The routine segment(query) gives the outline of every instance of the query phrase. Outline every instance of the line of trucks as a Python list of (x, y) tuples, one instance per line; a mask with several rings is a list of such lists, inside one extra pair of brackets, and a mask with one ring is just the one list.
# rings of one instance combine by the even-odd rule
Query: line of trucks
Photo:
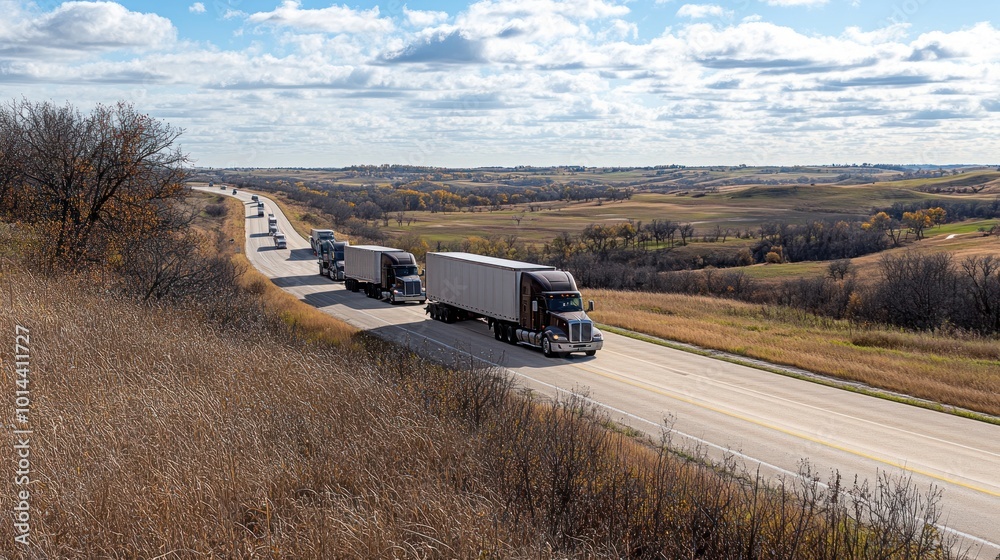
[(592, 356), (603, 347), (603, 336), (586, 313), (593, 310), (593, 300), (585, 306), (572, 274), (548, 266), (459, 252), (431, 252), (426, 254), (426, 269), (419, 272), (416, 260), (411, 253), (395, 248), (371, 245), (351, 245), (345, 241), (336, 241), (333, 230), (315, 230), (311, 231), (310, 242), (318, 258), (319, 274), (335, 280), (344, 280), (346, 289), (394, 304), (409, 302), (426, 303), (425, 311), (432, 319), (448, 323), (459, 321), (483, 319), (497, 340), (539, 348), (546, 357), (562, 357), (574, 352)]

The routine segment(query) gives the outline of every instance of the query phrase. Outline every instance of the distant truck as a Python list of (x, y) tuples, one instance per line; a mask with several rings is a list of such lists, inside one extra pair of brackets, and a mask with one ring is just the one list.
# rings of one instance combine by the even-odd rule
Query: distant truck
[(268, 214), (268, 231), (270, 235), (274, 235), (278, 233), (278, 224), (276, 216), (273, 214)]
[(591, 357), (603, 347), (603, 335), (585, 313), (593, 310), (593, 302), (588, 302), (586, 312), (574, 278), (569, 272), (557, 270), (553, 267), (459, 252), (432, 252), (427, 254), (426, 273), (428, 304), (425, 311), (434, 319), (449, 323), (462, 320), (484, 318), (497, 339), (513, 344), (520, 343), (540, 348), (546, 357), (561, 357), (579, 351)]
[(252, 202), (256, 202), (255, 203), (259, 201), (259, 199), (258, 195), (255, 194), (251, 196), (251, 198)]
[(345, 279), (344, 266), (344, 259), (345, 247), (349, 245), (349, 241), (335, 241), (325, 240), (320, 243), (318, 257), (319, 275), (328, 277), (332, 280), (342, 281)]
[(310, 230), (310, 236), (309, 241), (314, 254), (319, 255), (319, 246), (324, 241), (336, 241), (335, 232), (329, 229), (314, 229), (316, 228)]
[(365, 245), (349, 245), (344, 248), (344, 265), (345, 287), (352, 292), (363, 291), (371, 298), (386, 299), (393, 304), (416, 301), (422, 303), (426, 302), (426, 293), (423, 287), (414, 256), (410, 253), (394, 248)]
[(257, 206), (257, 213), (258, 217), (262, 217), (265, 215), (265, 211), (264, 206), (262, 202), (259, 202)]
[(276, 232), (273, 236), (274, 247), (277, 249), (286, 249), (287, 245), (286, 239), (284, 234), (280, 232)]

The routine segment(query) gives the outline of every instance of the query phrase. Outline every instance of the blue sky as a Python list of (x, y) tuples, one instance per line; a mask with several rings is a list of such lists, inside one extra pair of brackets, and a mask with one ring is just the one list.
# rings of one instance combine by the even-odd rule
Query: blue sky
[(185, 130), (181, 143), (198, 166), (341, 166), (362, 163), (396, 163), (447, 166), (529, 165), (802, 164), (881, 162), (912, 163), (997, 163), (1000, 150), (1000, 22), (990, 4), (968, 0), (657, 0), (483, 0), (475, 2), (369, 1), (348, 4), (305, 0), (251, 0), (76, 2), (0, 0), (0, 97), (69, 102), (82, 109), (122, 100)]

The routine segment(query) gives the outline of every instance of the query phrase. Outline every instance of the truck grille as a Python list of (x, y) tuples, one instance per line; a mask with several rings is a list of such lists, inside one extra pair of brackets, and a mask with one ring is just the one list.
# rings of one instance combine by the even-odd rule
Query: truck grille
[(404, 291), (404, 295), (409, 296), (419, 296), (421, 293), (421, 282), (416, 280), (406, 280), (403, 284)]
[(569, 327), (570, 332), (569, 333), (570, 342), (592, 342), (592, 323), (588, 321), (578, 321), (576, 322), (570, 322)]

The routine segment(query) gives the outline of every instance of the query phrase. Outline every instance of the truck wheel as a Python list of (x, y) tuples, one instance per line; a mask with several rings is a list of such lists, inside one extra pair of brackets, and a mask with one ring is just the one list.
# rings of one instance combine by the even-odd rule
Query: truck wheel
[(510, 344), (517, 344), (517, 340), (515, 327), (511, 325), (506, 325), (505, 327), (506, 341)]
[(542, 344), (542, 351), (544, 356), (548, 358), (555, 358), (559, 356), (554, 352), (552, 350), (551, 344), (548, 338), (544, 338)]
[(498, 322), (494, 322), (493, 327), (494, 332), (494, 336), (496, 340), (500, 341), (504, 339), (503, 328), (502, 324)]
[(596, 350), (589, 350), (591, 351), (586, 351), (585, 354), (587, 356), (595, 356), (596, 354)]

